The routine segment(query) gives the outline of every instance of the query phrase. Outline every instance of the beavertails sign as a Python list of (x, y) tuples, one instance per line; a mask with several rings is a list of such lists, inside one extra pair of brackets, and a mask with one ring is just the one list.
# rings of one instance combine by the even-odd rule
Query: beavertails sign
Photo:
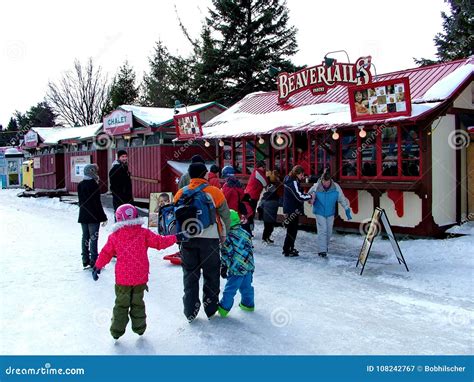
[(371, 56), (366, 56), (358, 59), (355, 64), (334, 62), (331, 66), (321, 65), (305, 68), (297, 72), (290, 74), (284, 72), (279, 74), (277, 79), (278, 97), (278, 103), (283, 104), (293, 95), (306, 90), (310, 90), (315, 95), (324, 94), (330, 88), (340, 84), (355, 85), (363, 85), (372, 81), (372, 75), (370, 71), (371, 61)]

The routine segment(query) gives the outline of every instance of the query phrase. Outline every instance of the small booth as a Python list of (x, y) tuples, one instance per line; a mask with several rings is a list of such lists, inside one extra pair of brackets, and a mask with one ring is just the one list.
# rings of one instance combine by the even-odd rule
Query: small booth
[[(415, 236), (439, 236), (450, 226), (461, 223), (472, 209), (472, 147), (466, 127), (474, 125), (473, 89), (473, 58), (395, 72), (376, 76), (371, 73), (371, 56), (359, 58), (355, 63), (339, 63), (331, 58), (320, 65), (305, 68), (295, 73), (279, 73), (277, 80), (277, 91), (249, 94), (226, 111), (203, 125), (203, 140), (218, 149), (220, 166), (232, 165), (245, 183), (257, 160), (265, 160), (269, 169), (279, 169), (284, 176), (297, 164), (302, 165), (307, 176), (304, 186), (307, 190), (327, 167), (351, 203), (354, 219), (350, 222), (345, 220), (345, 213), (340, 213), (334, 224), (341, 230), (359, 230), (361, 224), (368, 220), (376, 207), (384, 208), (395, 232)], [(305, 216), (300, 222), (314, 226), (314, 216), (309, 204), (305, 202)]]
[(24, 154), (20, 148), (14, 147), (0, 147), (0, 174), (1, 188), (17, 188), (22, 187), (23, 180), (22, 179), (22, 165)]
[(139, 201), (148, 201), (150, 193), (163, 192), (170, 192), (175, 193), (177, 189), (177, 180), (182, 174), (183, 166), (177, 165), (173, 162), (188, 162), (194, 154), (201, 154), (205, 160), (215, 161), (217, 149), (206, 146), (202, 140), (197, 141), (191, 136), (187, 138), (177, 139), (177, 132), (174, 122), (175, 116), (181, 116), (186, 117), (189, 113), (198, 117), (200, 123), (205, 123), (224, 111), (226, 107), (214, 102), (186, 106), (178, 103), (175, 108), (160, 108), (123, 105), (104, 118), (104, 131), (112, 143), (112, 149), (108, 161), (109, 168), (111, 168), (117, 150), (122, 149), (127, 151), (129, 160), (129, 168), (131, 172), (134, 198)]
[(99, 167), (99, 176), (102, 181), (100, 190), (105, 193), (108, 189), (107, 182), (107, 146), (97, 142), (96, 138), (102, 129), (102, 123), (78, 127), (33, 127), (25, 136), (24, 148), (32, 153), (33, 157), (34, 188), (52, 190), (65, 188), (69, 192), (77, 192), (77, 185), (82, 179), (84, 166), (89, 163), (97, 163)]
[(23, 161), (22, 168), (22, 183), (24, 188), (27, 189), (33, 189), (34, 187), (34, 175), (33, 166), (34, 162), (32, 158), (27, 160)]

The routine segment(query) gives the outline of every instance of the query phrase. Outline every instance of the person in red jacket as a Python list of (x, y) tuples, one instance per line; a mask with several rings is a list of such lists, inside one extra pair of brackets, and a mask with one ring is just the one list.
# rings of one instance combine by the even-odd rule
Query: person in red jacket
[(221, 187), (219, 179), (219, 174), (220, 170), (218, 166), (214, 164), (210, 167), (210, 170), (208, 174), (208, 182), (210, 185), (218, 188), (221, 189)]
[(243, 224), (247, 222), (247, 217), (251, 212), (251, 208), (249, 203), (244, 201), (244, 191), (243, 187), (241, 183), (235, 176), (235, 169), (231, 166), (225, 166), (222, 170), (222, 176), (225, 182), (222, 188), (222, 191), (226, 199), (229, 209), (231, 209), (238, 212), (242, 223)]
[(244, 192), (245, 194), (244, 201), (248, 201), (251, 207), (252, 213), (248, 215), (247, 224), (242, 224), (242, 228), (248, 231), (253, 238), (252, 232), (254, 224), (254, 217), (258, 202), (261, 194), (263, 190), (268, 184), (265, 169), (266, 165), (264, 160), (257, 161), (255, 170), (251, 174)]
[(117, 222), (113, 227), (114, 232), (109, 236), (106, 244), (102, 249), (94, 266), (92, 276), (97, 281), (101, 269), (111, 261), (112, 257), (116, 255), (115, 276), (115, 290), (116, 298), (110, 331), (113, 338), (117, 339), (124, 334), (130, 316), (132, 324), (132, 330), (141, 336), (146, 330), (146, 318), (144, 298), (144, 291), (148, 289), (147, 285), (149, 270), (149, 262), (147, 252), (148, 248), (163, 249), (175, 244), (177, 240), (175, 235), (165, 236), (160, 236), (141, 226), (143, 222), (138, 217), (138, 210), (130, 204), (125, 204), (117, 208), (116, 215)]

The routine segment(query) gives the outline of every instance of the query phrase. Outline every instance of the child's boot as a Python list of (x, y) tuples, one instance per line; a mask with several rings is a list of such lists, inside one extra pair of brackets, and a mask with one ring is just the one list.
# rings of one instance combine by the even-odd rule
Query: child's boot
[(225, 309), (220, 305), (218, 307), (218, 312), (221, 317), (227, 317), (227, 316), (229, 313), (229, 311)]
[(252, 312), (256, 309), (255, 308), (254, 306), (250, 307), (245, 305), (241, 303), (240, 302), (239, 306), (242, 310), (250, 312)]

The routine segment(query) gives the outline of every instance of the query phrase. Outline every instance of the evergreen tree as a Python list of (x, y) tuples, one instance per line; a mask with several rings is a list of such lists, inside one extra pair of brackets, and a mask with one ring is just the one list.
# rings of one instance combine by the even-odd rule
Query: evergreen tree
[(423, 66), (439, 62), (444, 62), (468, 57), (474, 54), (473, 45), (474, 47), (474, 16), (473, 7), (469, 1), (465, 0), (444, 0), (450, 5), (451, 11), (449, 15), (444, 12), (441, 13), (443, 21), (443, 32), (437, 33), (434, 39), (435, 45), (437, 49), (437, 61), (423, 58), (414, 60), (416, 64)]
[(113, 79), (110, 91), (110, 105), (109, 107), (110, 111), (117, 109), (121, 105), (132, 104), (136, 102), (139, 95), (138, 88), (136, 85), (136, 75), (133, 69), (129, 64), (127, 60), (120, 68), (118, 72)]
[(29, 126), (33, 126), (31, 125), (30, 125), (28, 117), (26, 113), (22, 113), (18, 110), (14, 112), (14, 117), (15, 119), (19, 130), (23, 130), (27, 128)]
[(36, 106), (32, 106), (28, 112), (27, 110), (26, 116), (30, 125), (30, 126), (41, 127), (50, 127), (55, 125), (55, 121), (56, 115), (46, 101), (41, 101)]
[(167, 49), (161, 41), (158, 41), (155, 46), (153, 56), (149, 59), (150, 73), (145, 73), (143, 81), (143, 98), (142, 102), (147, 106), (164, 107), (173, 107), (174, 103), (174, 98), (170, 92), (170, 55)]
[[(202, 76), (210, 69), (215, 69), (217, 89), (202, 89), (208, 94), (223, 92), (223, 98), (218, 100), (225, 104), (231, 104), (250, 92), (275, 89), (275, 80), (267, 75), (268, 66), (272, 65), (287, 71), (294, 71), (295, 68), (288, 59), (297, 52), (296, 28), (288, 25), (289, 16), (285, 1), (279, 0), (213, 0), (214, 9), (210, 9), (210, 15), (206, 19), (208, 31), (204, 30), (203, 35), (202, 58)], [(200, 82), (199, 86), (211, 86)]]
[(18, 124), (15, 118), (11, 117), (6, 130), (9, 131), (18, 131)]

